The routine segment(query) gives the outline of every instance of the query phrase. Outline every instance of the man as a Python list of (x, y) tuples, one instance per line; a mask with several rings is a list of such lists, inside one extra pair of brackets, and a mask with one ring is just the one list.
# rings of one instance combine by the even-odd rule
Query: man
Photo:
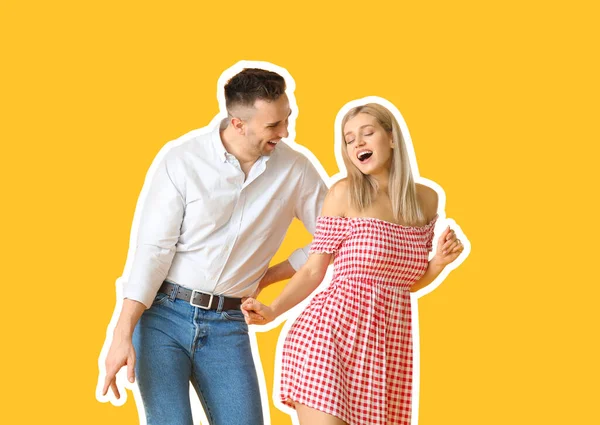
[(284, 78), (277, 73), (260, 69), (245, 69), (228, 81), (224, 88), (227, 119), (209, 133), (184, 136), (189, 139), (170, 150), (158, 164), (140, 215), (137, 245), (128, 281), (123, 286), (123, 305), (106, 359), (106, 372), (103, 395), (110, 389), (120, 398), (115, 375), (125, 365), (129, 381), (137, 380), (148, 424), (192, 424), (188, 387), (192, 382), (211, 425), (258, 425), (263, 423), (260, 392), (246, 324), (240, 308), (241, 298), (256, 294), (267, 285), (290, 277), (307, 259), (308, 246), (297, 250), (286, 261), (268, 269), (268, 264), (280, 245), (293, 218), (298, 217), (312, 234), (327, 188), (308, 158), (281, 142), (288, 134), (288, 121), (291, 111)]

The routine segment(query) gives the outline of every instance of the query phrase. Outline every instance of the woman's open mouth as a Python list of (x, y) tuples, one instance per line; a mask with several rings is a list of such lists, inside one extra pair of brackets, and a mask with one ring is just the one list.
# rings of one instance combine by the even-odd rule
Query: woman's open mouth
[(362, 150), (357, 153), (357, 159), (362, 163), (366, 162), (373, 154), (374, 153), (370, 150)]

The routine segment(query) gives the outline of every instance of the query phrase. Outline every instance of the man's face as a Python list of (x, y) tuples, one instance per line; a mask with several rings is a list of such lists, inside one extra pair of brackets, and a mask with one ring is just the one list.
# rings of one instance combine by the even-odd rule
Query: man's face
[(282, 94), (277, 100), (269, 102), (260, 99), (255, 102), (253, 112), (249, 119), (245, 121), (246, 125), (246, 137), (248, 142), (248, 146), (254, 155), (270, 155), (274, 150), (278, 142), (283, 138), (288, 137), (288, 119), (291, 114), (288, 98), (286, 94)]

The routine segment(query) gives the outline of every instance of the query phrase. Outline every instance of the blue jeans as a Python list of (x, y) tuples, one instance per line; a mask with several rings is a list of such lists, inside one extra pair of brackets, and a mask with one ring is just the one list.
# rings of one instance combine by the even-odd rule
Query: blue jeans
[(195, 389), (211, 425), (263, 425), (263, 420), (259, 386), (248, 334), (248, 328), (240, 310), (210, 311), (201, 309), (162, 293), (158, 293), (151, 307), (144, 312), (133, 333), (133, 342), (136, 352), (136, 377), (142, 398), (148, 425), (192, 425), (192, 418), (189, 391), (190, 380)]

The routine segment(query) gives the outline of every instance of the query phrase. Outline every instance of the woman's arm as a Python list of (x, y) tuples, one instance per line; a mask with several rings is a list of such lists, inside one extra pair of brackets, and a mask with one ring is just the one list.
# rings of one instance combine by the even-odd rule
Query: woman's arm
[(427, 286), (442, 272), (445, 267), (456, 259), (464, 249), (464, 247), (461, 242), (457, 239), (454, 231), (448, 226), (439, 238), (435, 256), (429, 261), (428, 268), (423, 276), (411, 286), (410, 291), (415, 292)]
[[(327, 268), (333, 258), (333, 253), (312, 253), (305, 264), (297, 271), (280, 294), (270, 306), (266, 306), (253, 298), (249, 298), (241, 305), (248, 324), (266, 324), (302, 301), (312, 293), (321, 282), (326, 274)], [(324, 201), (321, 216), (344, 216), (348, 208), (347, 185), (344, 178), (331, 187)]]
[(279, 297), (276, 298), (271, 305), (272, 310), (276, 317), (287, 311), (302, 301), (312, 293), (324, 278), (333, 255), (328, 253), (311, 253), (306, 263), (301, 269), (290, 281), (285, 287)]
[(410, 292), (415, 292), (423, 288), (432, 283), (435, 278), (444, 270), (445, 266), (440, 264), (435, 257), (429, 262), (427, 270), (423, 276), (410, 287)]
[(252, 298), (247, 299), (242, 305), (242, 310), (246, 318), (247, 324), (266, 324), (293, 307), (302, 301), (312, 293), (321, 282), (324, 277), (333, 254), (323, 253), (312, 253), (303, 267), (294, 275), (278, 297), (277, 297), (269, 307)]

